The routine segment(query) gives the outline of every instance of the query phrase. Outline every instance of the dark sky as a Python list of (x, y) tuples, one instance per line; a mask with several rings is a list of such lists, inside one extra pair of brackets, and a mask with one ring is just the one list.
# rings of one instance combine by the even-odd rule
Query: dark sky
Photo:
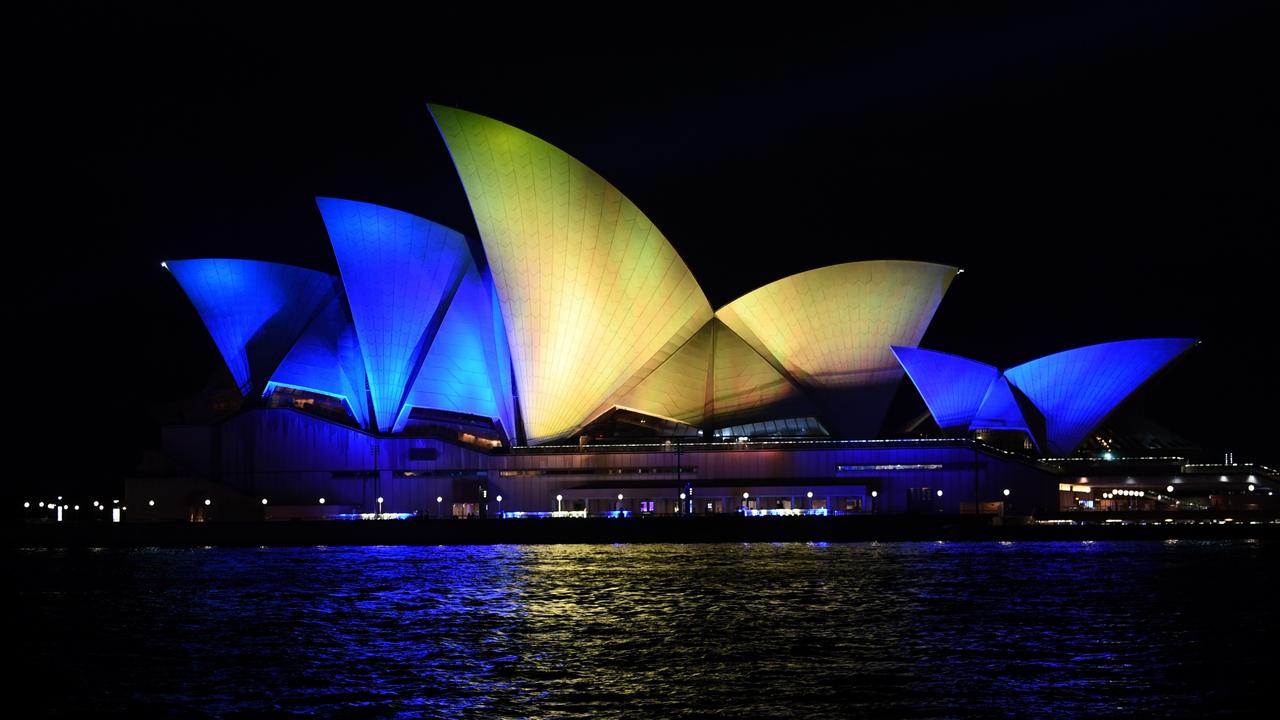
[(337, 271), (312, 197), (328, 195), (378, 202), (476, 234), (462, 189), (424, 104), (435, 101), (490, 115), (553, 142), (608, 178), (650, 215), (687, 261), (715, 306), (789, 273), (842, 261), (898, 257), (964, 266), (922, 344), (1004, 366), (1082, 344), (1137, 336), (1196, 336), (1205, 341), (1147, 390), (1146, 405), (1153, 419), (1210, 448), (1235, 450), (1239, 458), (1280, 462), (1271, 412), (1279, 399), (1276, 277), (1278, 120), (1275, 23), (1263, 4), (1105, 2), (971, 7), (898, 2), (857, 16), (736, 16), (707, 21), (648, 13), (569, 20), (492, 9), (380, 16), (303, 4), (286, 10), (216, 3), (59, 7), (17, 21), (8, 88), (10, 170), (20, 183), (8, 266), (9, 362), (15, 364), (24, 446), (57, 470), (120, 475), (157, 436), (150, 408), (200, 389), (221, 362), (192, 308), (158, 263), (167, 258), (222, 256), (271, 260)]

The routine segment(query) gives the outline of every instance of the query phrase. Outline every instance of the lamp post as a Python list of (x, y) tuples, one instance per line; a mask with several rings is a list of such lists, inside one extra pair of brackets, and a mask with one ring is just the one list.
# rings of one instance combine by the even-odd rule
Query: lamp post
[(749, 492), (744, 491), (742, 494), (743, 501), (742, 502), (742, 514), (745, 516), (747, 513), (747, 505), (749, 497)]
[(436, 501), (437, 499), (437, 516), (438, 518), (442, 517), (442, 513), (441, 506), (443, 500), (442, 496), (437, 496)]
[(617, 496), (617, 503), (616, 510), (620, 515), (622, 511), (622, 503), (624, 496), (621, 492)]
[(503, 516), (502, 511), (502, 504), (503, 498), (500, 494), (496, 496), (496, 501), (499, 506), (499, 516), (500, 520)]
[(378, 510), (378, 514), (380, 517), (383, 513), (383, 509), (384, 497), (381, 495), (377, 497)]
[(557, 508), (557, 512), (562, 512), (562, 508), (563, 494), (557, 494), (556, 496)]

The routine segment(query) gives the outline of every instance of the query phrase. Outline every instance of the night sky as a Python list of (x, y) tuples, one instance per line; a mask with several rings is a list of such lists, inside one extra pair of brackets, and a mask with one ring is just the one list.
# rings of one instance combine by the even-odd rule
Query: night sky
[(1150, 418), (1208, 448), (1235, 451), (1238, 459), (1280, 462), (1272, 410), (1279, 399), (1276, 276), (1278, 131), (1275, 20), (1257, 3), (1106, 3), (985, 8), (900, 3), (859, 16), (724, 17), (711, 22), (633, 7), (634, 15), (557, 20), (532, 3), (526, 13), (437, 11), (410, 16), (199, 3), (111, 9), (67, 4), (18, 20), (7, 88), (9, 169), (19, 185), (8, 249), (7, 354), (23, 453), (40, 460), (49, 476), (86, 472), (107, 481), (128, 472), (157, 440), (156, 407), (194, 394), (220, 372), (221, 361), (191, 305), (159, 264), (164, 259), (238, 256), (337, 271), (313, 197), (338, 196), (389, 205), (477, 235), (463, 191), (424, 103), (436, 101), (492, 116), (554, 143), (602, 174), (649, 215), (680, 252), (716, 307), (771, 280), (825, 264), (884, 257), (953, 263), (963, 268), (921, 345), (1005, 366), (1082, 344), (1133, 337), (1192, 336), (1205, 340), (1147, 390), (1144, 403)]

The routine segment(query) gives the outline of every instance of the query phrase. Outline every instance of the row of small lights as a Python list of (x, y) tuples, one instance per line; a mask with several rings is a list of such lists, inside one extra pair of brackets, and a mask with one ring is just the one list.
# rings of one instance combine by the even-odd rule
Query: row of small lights
[[(558, 508), (564, 499), (562, 494), (556, 494), (556, 499)], [(750, 499), (750, 492), (745, 491), (741, 494), (744, 500)], [(1010, 496), (1011, 492), (1007, 487), (1001, 493), (1006, 497)], [(878, 491), (872, 490), (870, 495), (873, 499), (878, 497)], [(809, 491), (805, 493), (808, 499), (812, 499), (814, 495), (813, 491)], [(678, 496), (682, 501), (687, 499), (687, 494), (683, 492)], [(945, 493), (940, 489), (936, 491), (936, 496), (941, 497)], [(621, 501), (625, 498), (621, 492), (617, 496), (617, 501)], [(502, 498), (498, 495), (497, 499), (500, 503)]]

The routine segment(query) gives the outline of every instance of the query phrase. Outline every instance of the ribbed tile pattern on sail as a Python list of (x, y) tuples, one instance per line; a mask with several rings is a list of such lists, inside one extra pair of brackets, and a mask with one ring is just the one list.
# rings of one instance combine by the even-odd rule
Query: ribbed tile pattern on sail
[(948, 353), (909, 347), (890, 347), (892, 351), (921, 395), (938, 426), (945, 431), (967, 430), (990, 387), (1000, 373), (996, 367)]
[(853, 387), (901, 378), (901, 369), (888, 347), (892, 345), (916, 347), (958, 269), (950, 266), (908, 261), (868, 261), (834, 265), (796, 274), (764, 286), (741, 297), (716, 312), (717, 317), (760, 351), (775, 359), (799, 382), (823, 388)]
[(814, 408), (798, 388), (733, 331), (717, 319), (709, 323), (714, 329), (713, 378), (711, 405), (711, 423), (717, 426), (781, 417), (813, 414)]
[(668, 341), (683, 330), (692, 335), (712, 314), (706, 299), (684, 262), (648, 218), (607, 181), (563, 151), (514, 127), (473, 113), (432, 105), (431, 109), (460, 176), (479, 229), (503, 313), (528, 442), (535, 443), (562, 436), (580, 426), (600, 405), (638, 380), (646, 364), (656, 367), (679, 346)]
[(400, 211), (366, 203), (319, 197), (317, 201), (330, 237), (348, 299), (367, 372), (377, 426), (384, 431), (390, 430), (399, 414), (408, 384), (430, 341), (429, 335), (442, 303), (446, 305), (464, 273), (473, 263), (464, 236), (448, 228)]
[(658, 416), (671, 418), (693, 425), (701, 425), (706, 417), (714, 330), (712, 321), (707, 323), (691, 338), (662, 364), (631, 390), (618, 404), (622, 406)]
[(1185, 338), (1154, 338), (1103, 343), (1066, 351), (1034, 360), (1006, 371), (1005, 376), (1032, 401), (1045, 417), (1048, 453), (1068, 454), (1118, 405), (1154, 374), (1198, 341)]
[(1008, 381), (1005, 377), (1000, 377), (989, 384), (989, 388), (982, 399), (981, 403), (969, 425), (969, 429), (1023, 430), (1030, 432), (1030, 426), (1013, 394)]
[(171, 261), (164, 263), (192, 302), (211, 335), (242, 394), (262, 388), (316, 313), (339, 292), (335, 277), (325, 273), (277, 263), (232, 259), (196, 259)]
[(498, 404), (499, 410), (498, 418), (502, 422), (509, 444), (514, 444), (517, 438), (515, 420), (515, 407), (512, 377), (512, 367), (507, 335), (491, 273), (486, 268), (482, 274), (490, 306), (492, 340), (490, 344), (489, 371), (494, 396)]
[(500, 418), (500, 410), (490, 375), (493, 337), (491, 297), (477, 270), (470, 268), (454, 296), (408, 395), (406, 406), (436, 409), (494, 418)]
[(271, 383), (343, 398), (361, 427), (367, 427), (368, 419), (363, 360), (359, 354), (352, 322), (343, 297), (335, 296), (310, 324), (271, 377)]

